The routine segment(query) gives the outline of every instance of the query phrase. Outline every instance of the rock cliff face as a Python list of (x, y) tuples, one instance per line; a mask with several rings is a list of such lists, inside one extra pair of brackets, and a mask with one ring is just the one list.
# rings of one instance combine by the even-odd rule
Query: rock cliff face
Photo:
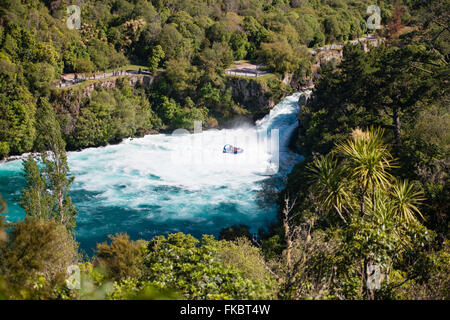
[(122, 87), (126, 85), (134, 87), (139, 86), (143, 87), (150, 86), (154, 82), (155, 78), (154, 76), (144, 75), (134, 75), (132, 76), (113, 78), (103, 80), (99, 80), (95, 82), (89, 84), (81, 90), (83, 95), (89, 97), (91, 96), (91, 94), (96, 88), (101, 87), (108, 89), (118, 88)]
[(282, 81), (276, 80), (277, 88), (269, 88), (267, 83), (260, 79), (256, 80), (249, 77), (248, 78), (236, 77), (228, 77), (227, 86), (232, 89), (232, 96), (234, 101), (238, 103), (251, 113), (251, 117), (253, 121), (263, 117), (266, 114), (282, 99), (288, 95), (287, 87)]
[(275, 101), (262, 86), (261, 84), (251, 79), (231, 78), (230, 79), (227, 84), (227, 85), (232, 88), (232, 96), (234, 100), (244, 106), (251, 112), (257, 112), (267, 108), (271, 108), (275, 105)]
[(310, 90), (314, 88), (314, 84), (312, 80), (312, 79), (306, 77), (299, 79), (297, 75), (295, 74), (290, 74), (286, 76), (285, 75), (285, 79), (286, 83), (290, 85), (290, 86), (294, 91), (294, 92), (306, 90)]
[[(300, 109), (297, 114), (298, 123), (298, 127), (293, 135), (293, 141), (296, 139), (301, 139), (301, 134), (302, 120), (301, 122), (302, 109), (310, 100), (315, 98), (313, 97), (311, 93), (307, 93), (305, 92), (300, 95), (298, 102)], [(298, 148), (296, 147), (295, 143), (291, 143), (291, 147), (294, 151), (299, 152)]]
[(301, 94), (298, 101), (298, 104), (300, 108), (304, 106), (305, 104), (306, 106), (306, 104), (310, 98), (310, 94), (309, 94), (305, 92)]

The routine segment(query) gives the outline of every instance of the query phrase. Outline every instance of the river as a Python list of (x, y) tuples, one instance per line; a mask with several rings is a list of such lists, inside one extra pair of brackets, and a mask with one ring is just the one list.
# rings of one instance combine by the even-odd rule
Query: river
[[(272, 193), (283, 186), (284, 177), (302, 157), (288, 150), (289, 138), (297, 126), (298, 98), (301, 93), (296, 93), (282, 100), (271, 112), (253, 126), (219, 130), (209, 130), (192, 134), (162, 134), (126, 139), (119, 144), (87, 149), (76, 152), (68, 152), (69, 165), (75, 178), (71, 191), (73, 201), (78, 211), (75, 236), (82, 250), (91, 254), (97, 243), (107, 240), (107, 235), (122, 232), (128, 233), (132, 239), (150, 239), (154, 236), (178, 232), (189, 233), (199, 238), (203, 234), (213, 234), (217, 236), (221, 229), (236, 224), (244, 224), (250, 227), (251, 232), (257, 232), (259, 228), (266, 228), (276, 217), (276, 199)], [(16, 221), (23, 218), (25, 214), (19, 203), (21, 192), (25, 185), (20, 159), (0, 163), (0, 193), (8, 204), (7, 221)], [(222, 149), (226, 143), (245, 149), (241, 154), (223, 154)]]

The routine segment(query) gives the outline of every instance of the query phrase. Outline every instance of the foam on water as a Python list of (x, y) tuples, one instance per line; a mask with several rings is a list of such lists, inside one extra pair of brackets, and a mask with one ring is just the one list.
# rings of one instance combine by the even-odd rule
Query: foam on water
[[(276, 212), (274, 201), (269, 205), (262, 206), (258, 200), (265, 183), (276, 180), (280, 187), (280, 181), (301, 157), (288, 151), (288, 141), (297, 124), (298, 100), (299, 92), (286, 98), (273, 108), (270, 113), (256, 123), (255, 127), (205, 131), (200, 133), (179, 135), (149, 135), (142, 138), (128, 139), (117, 145), (86, 149), (79, 152), (69, 152), (68, 157), (72, 174), (76, 177), (72, 190), (72, 197), (78, 210), (76, 236), (82, 248), (88, 251), (95, 247), (96, 242), (104, 241), (109, 233), (126, 232), (134, 239), (141, 238), (149, 239), (156, 235), (182, 231), (198, 237), (202, 234), (218, 234), (221, 228), (236, 224), (248, 224), (255, 233), (260, 227), (266, 227), (275, 218)], [(23, 219), (24, 213), (17, 203), (25, 181), (21, 175), (22, 167), (20, 159), (0, 164), (0, 193), (8, 202), (8, 220)], [(244, 148), (244, 154), (222, 154), (222, 148), (227, 143)], [(279, 129), (279, 171), (274, 173), (273, 168), (277, 169), (278, 156), (271, 137), (274, 133), (273, 129)]]

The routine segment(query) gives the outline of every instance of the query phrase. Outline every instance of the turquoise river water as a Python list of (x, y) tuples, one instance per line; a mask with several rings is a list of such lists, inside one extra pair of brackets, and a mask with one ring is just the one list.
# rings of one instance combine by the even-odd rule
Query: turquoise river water
[[(270, 191), (283, 186), (283, 178), (302, 157), (291, 152), (287, 148), (290, 136), (297, 126), (298, 98), (301, 93), (296, 93), (283, 100), (273, 108), (271, 112), (253, 126), (219, 130), (209, 130), (192, 134), (169, 134), (148, 135), (142, 138), (127, 139), (119, 144), (68, 153), (69, 164), (75, 179), (71, 194), (78, 212), (75, 234), (82, 250), (90, 254), (98, 242), (106, 241), (107, 235), (122, 232), (128, 233), (132, 239), (150, 239), (154, 236), (178, 232), (189, 233), (199, 238), (203, 234), (218, 234), (222, 228), (237, 224), (249, 225), (252, 232), (266, 227), (275, 219), (277, 210), (274, 197), (270, 197)], [(0, 193), (7, 202), (8, 210), (6, 217), (8, 221), (16, 221), (23, 218), (25, 214), (18, 201), (25, 182), (22, 176), (22, 159), (0, 162)], [(243, 148), (245, 152), (236, 155), (222, 153), (222, 148), (227, 143)]]

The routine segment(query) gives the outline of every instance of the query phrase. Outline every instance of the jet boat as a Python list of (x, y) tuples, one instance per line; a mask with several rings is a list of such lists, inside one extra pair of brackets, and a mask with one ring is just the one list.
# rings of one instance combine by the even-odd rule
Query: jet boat
[(242, 148), (231, 146), (233, 145), (227, 144), (226, 144), (223, 149), (223, 153), (230, 153), (235, 154), (242, 153), (244, 150)]

